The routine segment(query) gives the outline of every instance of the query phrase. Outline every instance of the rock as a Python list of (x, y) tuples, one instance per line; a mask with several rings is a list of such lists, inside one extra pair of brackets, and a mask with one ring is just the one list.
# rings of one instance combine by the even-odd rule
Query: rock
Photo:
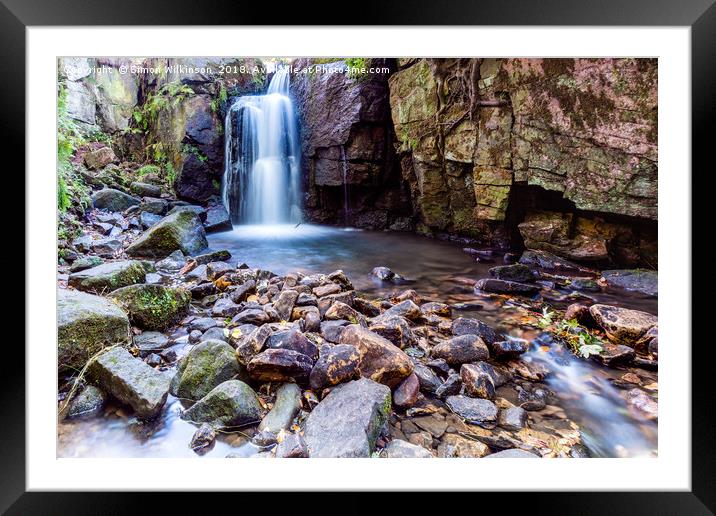
[(477, 362), (472, 365), (478, 368), (491, 377), (496, 388), (501, 386), (509, 382), (512, 378), (511, 374), (507, 371), (501, 367), (495, 366), (485, 362)]
[(538, 293), (540, 290), (540, 286), (510, 281), (489, 278), (479, 280), (475, 285), (475, 291), (481, 291), (495, 293), (532, 295)]
[(531, 459), (540, 458), (540, 457), (532, 453), (519, 449), (516, 448), (512, 449), (503, 450), (499, 452), (487, 455), (483, 458), (507, 458), (511, 459), (520, 458), (529, 458)]
[(308, 457), (308, 453), (306, 444), (302, 436), (297, 433), (292, 433), (286, 435), (276, 448), (275, 454), (277, 458), (303, 458)]
[(207, 423), (203, 423), (195, 433), (190, 442), (189, 446), (196, 454), (202, 455), (211, 449), (216, 438), (216, 433), (213, 427)]
[(228, 343), (228, 335), (227, 337), (228, 330), (222, 327), (217, 326), (209, 329), (200, 336), (199, 342), (203, 342), (209, 340), (218, 340), (223, 341)]
[(148, 197), (157, 198), (161, 197), (161, 187), (150, 183), (136, 182), (132, 182), (130, 185), (130, 191), (136, 195), (143, 197)]
[(289, 330), (281, 330), (271, 334), (266, 343), (266, 347), (272, 349), (289, 349), (305, 355), (309, 357), (314, 361), (318, 359), (319, 353), (318, 347), (302, 333), (298, 330), (294, 328)]
[(206, 274), (208, 279), (214, 281), (222, 277), (235, 270), (230, 264), (223, 262), (211, 262), (207, 264)]
[(188, 281), (204, 282), (208, 281), (207, 272), (207, 265), (203, 264), (198, 266), (185, 274), (185, 280)]
[(218, 340), (206, 340), (194, 346), (180, 362), (171, 384), (171, 393), (181, 399), (198, 400), (206, 395), (218, 385), (235, 377), (245, 377), (245, 371), (238, 361), (233, 348), (225, 342)]
[[(230, 292), (230, 299), (236, 303), (239, 303), (246, 300), (246, 299), (251, 293), (255, 292), (256, 286), (256, 282), (253, 280), (248, 280), (237, 287)], [(278, 314), (281, 315), (281, 313)]]
[(142, 212), (146, 212), (161, 216), (165, 214), (168, 208), (168, 204), (167, 200), (148, 197), (144, 197), (139, 208)]
[(244, 310), (237, 314), (231, 321), (233, 325), (248, 324), (252, 324), (258, 326), (270, 322), (270, 318), (264, 310), (252, 308)]
[(386, 318), (394, 316), (404, 317), (413, 320), (418, 319), (422, 316), (422, 312), (419, 307), (419, 306), (410, 300), (406, 300), (393, 306), (384, 312), (381, 317)]
[(298, 297), (298, 292), (294, 290), (282, 290), (272, 305), (277, 312), (281, 320), (288, 321), (290, 320), (292, 311)]
[(139, 222), (142, 228), (146, 230), (158, 223), (162, 219), (161, 215), (154, 214), (147, 211), (141, 211), (139, 217)]
[(438, 457), (445, 458), (478, 458), (486, 456), (490, 451), (486, 445), (479, 441), (473, 439), (469, 439), (455, 434), (445, 434), (437, 448)]
[(252, 332), (241, 339), (236, 346), (236, 352), (239, 362), (245, 365), (249, 363), (251, 359), (263, 349), (268, 338), (271, 334), (272, 330), (269, 325), (265, 324), (256, 328)]
[(71, 401), (67, 410), (67, 418), (87, 417), (98, 414), (104, 408), (107, 398), (103, 391), (92, 385), (87, 385), (78, 393), (77, 393)]
[(635, 269), (633, 270), (608, 270), (602, 271), (602, 276), (609, 286), (613, 286), (642, 293), (648, 296), (658, 297), (658, 272), (642, 269)]
[(339, 293), (342, 291), (341, 286), (335, 283), (329, 283), (313, 288), (313, 293), (319, 298), (330, 295)]
[(589, 306), (577, 303), (573, 303), (567, 307), (564, 316), (564, 320), (569, 321), (573, 320), (577, 321), (580, 325), (589, 327), (593, 326), (595, 322), (589, 310)]
[(323, 321), (321, 324), (321, 333), (327, 341), (336, 343), (339, 342), (341, 335), (350, 322), (342, 320), (344, 321)]
[(186, 311), (191, 300), (191, 294), (183, 288), (174, 288), (161, 285), (150, 285), (144, 284), (124, 287), (111, 292), (110, 297), (116, 300), (128, 313), (132, 323), (146, 330), (162, 330), (174, 324)]
[(369, 327), (370, 330), (382, 336), (390, 341), (396, 346), (402, 349), (414, 346), (418, 343), (417, 338), (411, 329), (409, 323), (404, 317), (396, 316), (384, 315), (373, 320)]
[(130, 285), (144, 282), (146, 273), (140, 261), (128, 260), (123, 261), (104, 263), (91, 268), (72, 273), (69, 277), (68, 284), (73, 287), (84, 291), (96, 293), (106, 293)]
[(451, 338), (433, 347), (431, 353), (431, 357), (444, 359), (449, 365), (457, 365), (469, 362), (473, 362), (485, 360), (489, 358), (489, 351), (484, 341), (478, 336), (471, 334), (467, 334)]
[(141, 360), (134, 357), (126, 350), (118, 346), (103, 353), (93, 360), (88, 369), (90, 376), (95, 379), (103, 390), (121, 402), (131, 406), (140, 418), (151, 418), (159, 414), (166, 401), (171, 380), (169, 376), (150, 367)]
[(419, 381), (420, 389), (425, 392), (434, 393), (442, 384), (442, 382), (438, 376), (428, 367), (416, 361), (414, 364), (414, 372)]
[(206, 209), (206, 218), (204, 222), (204, 227), (208, 233), (227, 231), (231, 231), (233, 228), (229, 214), (223, 205), (220, 204), (211, 206)]
[(196, 214), (202, 222), (206, 219), (206, 209), (201, 206), (196, 205), (182, 204), (174, 204), (170, 210), (168, 211), (167, 215), (171, 215), (180, 211), (190, 211)]
[(327, 320), (347, 320), (356, 323), (364, 317), (361, 314), (343, 302), (335, 301), (325, 313), (323, 317)]
[(91, 243), (91, 251), (102, 257), (112, 258), (120, 252), (122, 248), (122, 242), (114, 238), (104, 238), (100, 239), (94, 240)]
[(252, 379), (262, 382), (291, 382), (289, 381), (305, 382), (308, 378), (315, 362), (307, 355), (288, 349), (268, 349), (252, 357), (247, 366), (248, 372)]
[(544, 409), (549, 399), (549, 393), (547, 390), (540, 387), (532, 387), (528, 389), (518, 386), (518, 395), (517, 400), (520, 405), (519, 406), (525, 410), (530, 411), (538, 411)]
[(582, 267), (556, 255), (545, 251), (531, 250), (526, 250), (520, 258), (519, 263), (530, 266), (553, 270), (580, 271), (580, 272), (589, 270)]
[(340, 337), (340, 343), (355, 346), (361, 354), (360, 370), (362, 375), (375, 381), (393, 387), (413, 372), (413, 364), (408, 356), (391, 342), (377, 334), (358, 325), (353, 324), (346, 327)]
[(92, 202), (94, 207), (98, 209), (105, 209), (114, 212), (122, 212), (132, 206), (138, 205), (141, 203), (140, 199), (136, 198), (118, 190), (109, 188), (105, 188), (94, 193), (91, 197)]
[(435, 395), (439, 398), (443, 399), (451, 396), (459, 394), (462, 387), (462, 381), (460, 375), (456, 373), (451, 373), (453, 374), (449, 374), (445, 381), (441, 384), (435, 392)]
[(601, 289), (597, 282), (590, 278), (583, 278), (577, 277), (575, 278), (571, 278), (568, 283), (568, 287), (574, 290), (582, 292), (600, 292)]
[(511, 408), (504, 409), (500, 411), (498, 419), (498, 425), (503, 428), (514, 431), (518, 431), (525, 427), (527, 419), (527, 413), (522, 407), (509, 407)]
[[(115, 152), (109, 147), (103, 147), (96, 150), (88, 152), (84, 155), (84, 161), (86, 166), (91, 170), (95, 170), (103, 168), (116, 160)], [(122, 211), (120, 210), (112, 210), (115, 211)]]
[[(234, 316), (238, 313), (241, 308), (241, 306), (234, 303), (231, 299), (225, 298), (221, 298), (217, 300), (212, 308), (212, 312), (211, 313), (213, 317), (229, 318)], [(243, 322), (249, 322), (247, 321), (240, 321)]]
[(145, 361), (149, 366), (154, 367), (161, 365), (162, 361), (160, 356), (158, 354), (154, 353), (150, 353), (145, 359)]
[(301, 409), (302, 405), (301, 400), (301, 390), (295, 383), (285, 383), (277, 389), (275, 402), (273, 407), (267, 415), (262, 420), (258, 428), (259, 432), (268, 431), (277, 434), (282, 430), (286, 430), (290, 428), (292, 422)]
[(70, 273), (74, 273), (101, 265), (103, 261), (100, 257), (92, 256), (87, 256), (78, 259), (73, 262), (69, 269)]
[(633, 310), (601, 304), (597, 304), (590, 307), (590, 313), (596, 322), (605, 332), (609, 338), (619, 344), (635, 345), (658, 321), (657, 317), (645, 312)]
[(200, 300), (208, 296), (214, 295), (218, 293), (217, 287), (212, 282), (208, 282), (190, 286), (188, 289), (193, 299), (198, 299)]
[(264, 412), (257, 395), (247, 384), (238, 380), (228, 380), (217, 386), (183, 413), (180, 418), (197, 423), (208, 423), (215, 427), (240, 427), (258, 423), (262, 419)]
[(278, 442), (276, 434), (272, 432), (264, 430), (266, 431), (261, 431), (252, 437), (250, 442), (255, 445), (261, 448), (267, 449), (273, 447)]
[(310, 413), (304, 424), (304, 438), (307, 444), (309, 457), (333, 457), (337, 458), (370, 457), (375, 448), (376, 441), (388, 419), (391, 409), (391, 394), (389, 388), (366, 378), (362, 378), (347, 383), (331, 391)]
[(497, 333), (488, 325), (476, 319), (466, 318), (456, 318), (452, 323), (451, 330), (453, 335), (458, 336), (470, 334), (480, 336), (486, 344), (490, 345), (497, 340)]
[(126, 249), (126, 253), (131, 256), (139, 256), (159, 258), (163, 258), (177, 250), (181, 250), (184, 254), (193, 255), (204, 249), (208, 246), (204, 229), (197, 215), (192, 211), (184, 209), (166, 216), (159, 222), (146, 231)]
[(491, 377), (480, 368), (472, 364), (463, 364), (460, 370), (460, 374), (462, 382), (465, 387), (465, 391), (467, 395), (474, 397), (493, 400), (495, 396), (495, 386)]
[(509, 340), (494, 342), (490, 348), (492, 357), (499, 360), (507, 360), (519, 357), (522, 354), (528, 350), (528, 342), (520, 339), (511, 339)]
[(178, 271), (183, 268), (186, 264), (186, 258), (181, 250), (176, 250), (169, 255), (165, 258), (157, 262), (156, 265), (157, 269), (165, 271)]
[(432, 458), (432, 454), (426, 448), (398, 439), (393, 439), (382, 451), (381, 449), (380, 457), (385, 458)]
[(427, 316), (434, 315), (442, 317), (451, 317), (451, 309), (449, 305), (443, 303), (433, 302), (429, 302), (421, 305), (420, 308), (423, 316)]
[(505, 280), (515, 282), (528, 283), (534, 281), (534, 276), (530, 268), (526, 265), (517, 263), (512, 265), (506, 265), (494, 267), (489, 270), (491, 276), (499, 280)]
[(393, 402), (395, 406), (402, 408), (408, 408), (414, 405), (418, 398), (420, 391), (420, 383), (416, 374), (412, 373), (398, 385), (393, 394)]
[(128, 317), (117, 304), (110, 300), (102, 297), (71, 290), (59, 289), (57, 302), (58, 362), (59, 371), (73, 370), (77, 371), (81, 369), (89, 359), (104, 347), (116, 344), (124, 345), (129, 342), (130, 329)]
[(631, 363), (636, 356), (634, 349), (628, 346), (622, 345), (616, 345), (609, 343), (604, 343), (602, 352), (597, 355), (593, 355), (593, 358), (604, 365), (610, 367), (614, 367), (620, 365), (627, 365)]
[(205, 265), (211, 262), (223, 262), (227, 261), (232, 257), (229, 251), (224, 249), (205, 253), (194, 256), (193, 259), (200, 265)]
[(171, 345), (171, 343), (165, 335), (161, 333), (153, 331), (146, 331), (138, 335), (134, 336), (133, 343), (136, 348), (140, 351), (140, 357), (149, 353), (162, 350)]
[(633, 388), (626, 393), (626, 398), (629, 405), (635, 409), (639, 415), (648, 420), (654, 420), (658, 419), (658, 403), (639, 388)]
[(446, 399), (446, 403), (449, 409), (456, 414), (464, 419), (467, 423), (480, 425), (489, 428), (494, 427), (497, 420), (498, 410), (495, 404), (488, 400), (457, 395), (458, 396), (451, 396)]

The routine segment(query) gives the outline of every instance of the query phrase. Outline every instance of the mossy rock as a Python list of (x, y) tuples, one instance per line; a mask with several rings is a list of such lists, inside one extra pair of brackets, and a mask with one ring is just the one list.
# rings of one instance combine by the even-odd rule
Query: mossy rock
[(94, 267), (70, 274), (69, 279), (69, 285), (80, 290), (99, 293), (108, 292), (130, 285), (144, 282), (146, 274), (144, 266), (141, 262), (132, 260), (106, 263)]
[(132, 323), (146, 330), (162, 330), (174, 324), (186, 311), (191, 300), (191, 295), (188, 290), (181, 288), (175, 288), (153, 284), (139, 284), (120, 288), (111, 293), (110, 297), (116, 299), (121, 306), (128, 312)]
[(195, 212), (189, 209), (179, 209), (165, 217), (143, 233), (139, 238), (126, 249), (126, 253), (130, 256), (136, 256), (160, 258), (164, 258), (179, 249), (186, 255), (195, 255), (208, 247), (205, 230), (199, 218)]
[(238, 361), (234, 349), (225, 341), (210, 339), (195, 345), (181, 362), (171, 384), (171, 391), (176, 397), (193, 400), (197, 400), (205, 396), (215, 387), (222, 383), (235, 377), (246, 376), (246, 371)]
[(208, 423), (218, 427), (226, 426), (239, 427), (258, 423), (264, 415), (264, 411), (256, 394), (247, 384), (238, 380), (229, 380), (222, 383), (213, 389), (204, 397), (198, 401), (181, 415), (182, 419), (198, 423)]

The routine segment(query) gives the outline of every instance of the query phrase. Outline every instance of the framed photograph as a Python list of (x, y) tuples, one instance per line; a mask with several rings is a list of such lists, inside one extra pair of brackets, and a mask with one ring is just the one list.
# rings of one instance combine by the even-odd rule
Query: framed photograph
[(346, 26), (325, 14), (289, 13), (265, 26), (265, 9), (227, 3), (150, 5), (2, 0), (0, 37), (5, 58), (5, 146), (25, 170), (25, 348), (10, 351), (4, 378), (0, 506), (10, 514), (132, 512), (137, 502), (126, 491), (354, 491), (355, 506), (370, 510), (358, 491), (531, 491), (513, 499), (517, 509), (550, 513), (713, 514), (715, 485), (708, 359), (692, 347), (691, 241), (692, 169), (705, 167), (713, 112), (716, 8), (707, 0), (675, 5), (665, 2), (509, 2), (486, 6), (463, 1), (444, 8), (418, 1), (408, 11), (367, 1)]

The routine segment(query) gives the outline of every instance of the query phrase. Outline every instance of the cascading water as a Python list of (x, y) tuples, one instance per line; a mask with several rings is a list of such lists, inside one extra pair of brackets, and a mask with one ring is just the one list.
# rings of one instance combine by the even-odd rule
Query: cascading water
[(300, 168), (300, 151), (296, 119), (293, 104), (289, 96), (290, 77), (286, 68), (279, 68), (271, 80), (265, 95), (249, 95), (238, 98), (227, 111), (225, 122), (225, 167), (222, 185), (223, 202), (234, 223), (243, 224), (279, 224), (301, 221), (299, 172)]

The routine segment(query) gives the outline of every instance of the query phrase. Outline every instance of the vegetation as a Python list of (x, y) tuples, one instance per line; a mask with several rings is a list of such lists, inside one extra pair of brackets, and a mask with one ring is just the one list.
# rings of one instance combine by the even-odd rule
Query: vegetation
[(557, 323), (554, 322), (555, 313), (544, 308), (541, 316), (538, 320), (538, 326), (542, 329), (548, 331), (569, 345), (573, 352), (585, 358), (588, 358), (593, 355), (598, 355), (604, 350), (602, 340), (587, 329), (579, 324), (576, 320), (562, 320)]
[(146, 133), (151, 126), (156, 123), (160, 113), (165, 110), (176, 107), (186, 98), (194, 95), (194, 91), (190, 87), (179, 82), (172, 82), (164, 85), (155, 92), (150, 93), (143, 104), (135, 108), (132, 114), (136, 127), (129, 131)]

